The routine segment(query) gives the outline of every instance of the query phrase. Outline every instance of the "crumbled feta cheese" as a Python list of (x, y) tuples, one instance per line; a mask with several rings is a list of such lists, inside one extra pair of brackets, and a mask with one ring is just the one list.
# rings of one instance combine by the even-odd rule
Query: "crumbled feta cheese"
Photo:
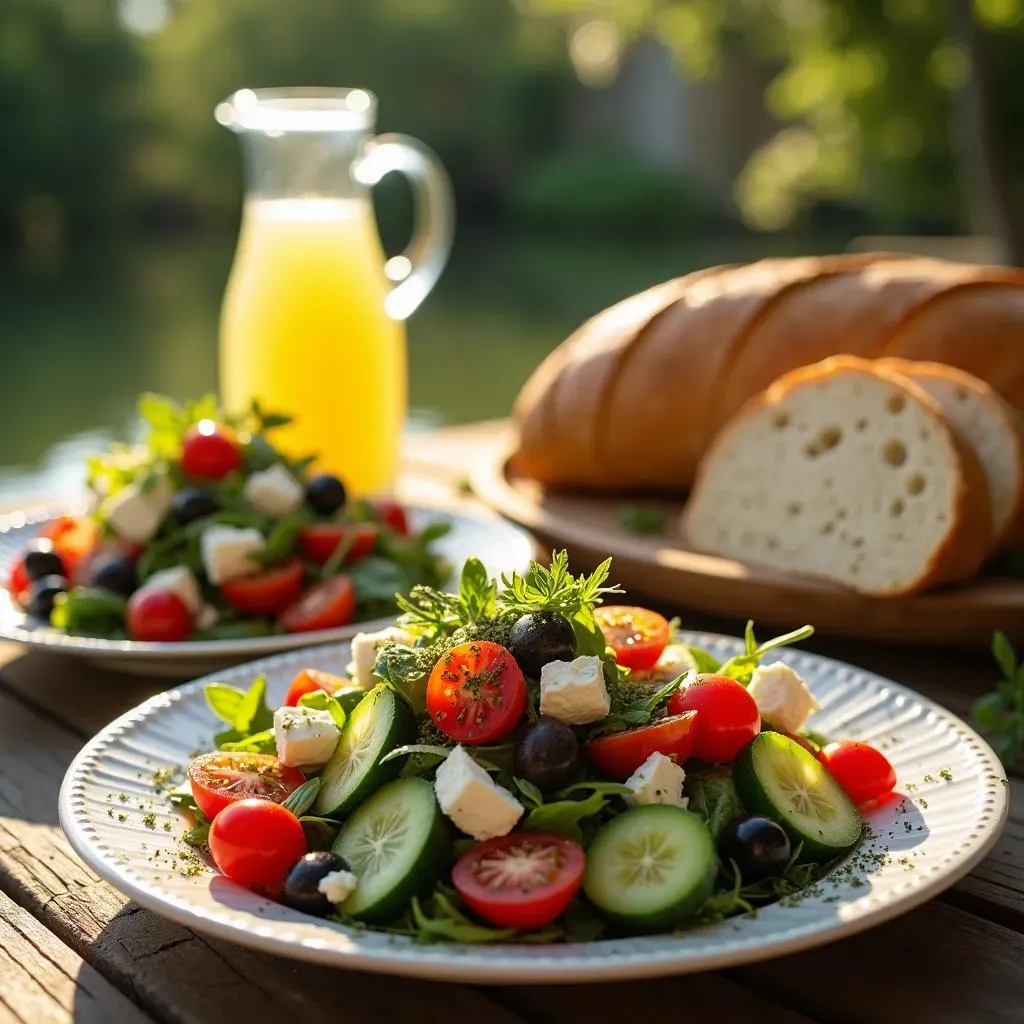
[(379, 647), (387, 643), (394, 643), (411, 646), (415, 639), (408, 632), (396, 627), (389, 627), (375, 632), (361, 632), (356, 634), (352, 641), (352, 661), (346, 670), (355, 684), (363, 689), (370, 689), (377, 681), (373, 674), (373, 668)]
[(781, 662), (771, 664), (759, 666), (754, 672), (747, 690), (756, 702), (763, 719), (775, 727), (793, 733), (803, 728), (812, 712), (819, 707), (803, 679), (789, 666)]
[(207, 577), (215, 584), (257, 573), (260, 569), (259, 563), (252, 557), (262, 552), (266, 540), (256, 528), (239, 528), (222, 524), (213, 524), (203, 531), (200, 541), (201, 554)]
[(570, 662), (554, 661), (544, 665), (541, 670), (540, 689), (540, 712), (565, 723), (579, 725), (598, 721), (606, 717), (610, 710), (610, 698), (605, 684), (602, 660), (596, 656), (580, 656)]
[(208, 630), (214, 627), (218, 622), (220, 618), (220, 612), (212, 605), (203, 603), (196, 617), (195, 624), (196, 629), (203, 630)]
[(525, 810), (508, 790), (494, 783), (486, 771), (475, 762), (460, 745), (455, 747), (437, 769), (435, 781), (435, 791), (440, 809), (461, 831), (479, 841), (507, 834), (512, 830)]
[(649, 670), (631, 671), (629, 676), (630, 682), (645, 683), (667, 683), (691, 671), (697, 671), (697, 666), (687, 644), (669, 644), (665, 649), (654, 667)]
[(685, 771), (670, 758), (659, 752), (654, 752), (626, 781), (625, 785), (633, 791), (626, 801), (633, 805), (658, 804), (668, 804), (684, 808), (688, 807), (688, 799), (682, 795), (685, 778)]
[(300, 507), (304, 499), (304, 488), (282, 463), (276, 463), (268, 469), (253, 473), (246, 482), (243, 491), (244, 497), (256, 510), (272, 517), (279, 518), (290, 514)]
[(155, 573), (147, 578), (139, 589), (146, 592), (157, 591), (170, 591), (180, 597), (193, 617), (198, 616), (203, 605), (203, 599), (198, 581), (192, 571), (186, 566), (176, 566)]
[(131, 543), (142, 544), (148, 543), (156, 533), (164, 517), (169, 510), (172, 497), (172, 489), (169, 481), (162, 477), (145, 492), (140, 485), (135, 483), (127, 485), (102, 502), (101, 508), (108, 524), (118, 537)]
[(324, 765), (333, 754), (341, 734), (330, 712), (302, 706), (285, 706), (277, 709), (274, 715), (274, 731), (278, 759), (285, 765), (296, 767), (310, 767)]
[(355, 891), (358, 881), (355, 874), (347, 870), (340, 870), (328, 873), (318, 883), (318, 889), (332, 904), (341, 904)]

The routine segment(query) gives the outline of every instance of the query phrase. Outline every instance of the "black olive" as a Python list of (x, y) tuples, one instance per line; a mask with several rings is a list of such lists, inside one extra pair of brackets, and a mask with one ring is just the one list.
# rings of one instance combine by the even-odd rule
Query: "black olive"
[(222, 506), (216, 496), (206, 489), (195, 487), (189, 487), (175, 493), (172, 500), (172, 516), (178, 524), (183, 526), (220, 510)]
[(51, 540), (44, 538), (40, 538), (31, 542), (26, 550), (23, 560), (24, 569), (30, 580), (35, 581), (51, 575), (64, 576), (65, 569), (62, 558), (55, 551)]
[(49, 575), (33, 583), (29, 590), (28, 601), (26, 607), (27, 612), (31, 616), (48, 621), (54, 606), (55, 599), (59, 594), (67, 592), (70, 586), (69, 580), (60, 575)]
[(139, 586), (136, 564), (134, 560), (123, 554), (113, 553), (96, 558), (90, 566), (88, 585), (92, 587), (103, 588), (129, 597)]
[(547, 794), (563, 788), (577, 780), (581, 764), (580, 745), (571, 727), (552, 718), (541, 717), (538, 721), (529, 725), (520, 736), (514, 751), (514, 771), (516, 776), (532, 783), (543, 793)]
[(350, 870), (348, 865), (340, 856), (328, 851), (318, 851), (305, 854), (292, 868), (286, 880), (284, 890), (284, 902), (289, 907), (315, 916), (326, 917), (333, 911), (334, 906), (318, 888), (320, 881), (329, 874), (333, 872)]
[(576, 648), (575, 634), (571, 625), (565, 617), (551, 610), (524, 614), (513, 625), (510, 635), (509, 650), (520, 668), (528, 677), (538, 680), (543, 666), (553, 661), (570, 661), (575, 658)]
[(307, 503), (316, 514), (322, 516), (329, 516), (343, 508), (347, 500), (347, 494), (345, 486), (339, 478), (331, 474), (321, 474), (311, 478), (306, 485), (305, 491)]
[(723, 861), (734, 860), (744, 882), (751, 882), (780, 874), (788, 865), (791, 854), (790, 838), (780, 825), (768, 818), (759, 816), (743, 816), (735, 819), (725, 826), (718, 840), (719, 853)]

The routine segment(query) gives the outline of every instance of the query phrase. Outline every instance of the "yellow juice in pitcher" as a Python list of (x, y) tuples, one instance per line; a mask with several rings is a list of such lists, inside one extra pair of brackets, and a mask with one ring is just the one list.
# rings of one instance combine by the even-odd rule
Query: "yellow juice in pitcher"
[(240, 239), (222, 310), (220, 345), (220, 379), (223, 404), (230, 410), (244, 409), (254, 396), (268, 410), (294, 414), (296, 423), (274, 432), (271, 438), (293, 457), (318, 453), (317, 469), (337, 473), (354, 496), (386, 491), (393, 483), (406, 405), (406, 363), (404, 326), (386, 315), (384, 302), (390, 286), (383, 273), (384, 259), (370, 202), (360, 199), (306, 198), (267, 199), (251, 198), (245, 203)]

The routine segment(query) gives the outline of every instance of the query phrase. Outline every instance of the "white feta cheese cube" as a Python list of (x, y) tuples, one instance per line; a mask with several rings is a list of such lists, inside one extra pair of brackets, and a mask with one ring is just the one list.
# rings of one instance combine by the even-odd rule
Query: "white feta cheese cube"
[(145, 544), (155, 535), (170, 506), (172, 491), (170, 483), (162, 477), (156, 484), (144, 492), (139, 484), (129, 484), (102, 502), (101, 508), (108, 524), (118, 537), (130, 543)]
[(274, 715), (274, 731), (278, 759), (285, 765), (296, 767), (312, 767), (324, 765), (333, 754), (341, 734), (330, 712), (302, 706), (285, 706), (277, 709)]
[(257, 573), (261, 568), (253, 556), (260, 554), (265, 545), (265, 539), (256, 528), (239, 528), (222, 524), (213, 524), (204, 530), (200, 539), (201, 554), (207, 577), (215, 584)]
[(277, 463), (263, 471), (253, 473), (246, 482), (243, 491), (244, 497), (256, 510), (272, 517), (279, 518), (290, 514), (300, 507), (304, 499), (304, 488), (283, 464)]
[(655, 683), (662, 684), (667, 683), (691, 671), (697, 671), (697, 666), (687, 644), (669, 644), (663, 652), (658, 661), (652, 669), (643, 671), (631, 671), (629, 677), (630, 681), (640, 683)]
[(507, 834), (512, 830), (524, 812), (524, 808), (509, 791), (493, 782), (488, 773), (475, 762), (461, 745), (455, 747), (437, 769), (435, 781), (435, 791), (439, 805), (444, 814), (463, 832), (477, 840), (484, 840)]
[(579, 725), (598, 721), (606, 717), (610, 710), (610, 698), (605, 684), (602, 660), (596, 656), (580, 656), (570, 662), (558, 661), (550, 662), (542, 667), (540, 683), (540, 710), (542, 715), (547, 715), (565, 723)]
[(194, 618), (198, 616), (203, 606), (203, 599), (198, 581), (192, 571), (187, 566), (177, 566), (156, 572), (144, 581), (140, 589), (145, 592), (158, 591), (169, 591), (178, 595)]
[(220, 618), (220, 613), (213, 605), (207, 604), (203, 604), (197, 614), (195, 624), (196, 628), (200, 630), (208, 630), (214, 627), (218, 622)]
[(812, 712), (817, 709), (818, 705), (804, 680), (789, 666), (781, 662), (759, 666), (754, 672), (747, 691), (753, 697), (764, 720), (777, 728), (794, 733), (803, 728)]
[(685, 779), (685, 772), (674, 760), (659, 752), (654, 752), (626, 781), (626, 785), (633, 793), (625, 799), (632, 805), (667, 804), (684, 808), (688, 807), (688, 798), (683, 796), (683, 787)]
[(377, 681), (373, 675), (373, 668), (379, 647), (387, 643), (394, 643), (411, 646), (415, 639), (407, 632), (397, 627), (389, 627), (378, 631), (357, 633), (351, 642), (352, 660), (347, 669), (348, 675), (356, 685), (363, 689), (370, 689)]
[(318, 889), (332, 904), (341, 904), (355, 891), (358, 881), (355, 874), (347, 870), (340, 870), (327, 873), (318, 883)]

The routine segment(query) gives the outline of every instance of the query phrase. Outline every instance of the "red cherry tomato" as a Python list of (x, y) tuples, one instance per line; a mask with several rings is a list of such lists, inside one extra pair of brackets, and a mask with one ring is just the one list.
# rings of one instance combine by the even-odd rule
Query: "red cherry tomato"
[(356, 592), (350, 580), (347, 576), (336, 576), (317, 584), (310, 589), (280, 615), (279, 624), (288, 632), (295, 633), (337, 628), (350, 622), (356, 609)]
[(672, 758), (681, 766), (691, 755), (697, 730), (697, 716), (693, 711), (665, 718), (655, 724), (608, 735), (590, 741), (586, 748), (588, 758), (598, 769), (611, 778), (623, 781), (631, 775), (656, 751)]
[(256, 616), (276, 614), (294, 603), (301, 595), (304, 577), (303, 565), (297, 558), (281, 565), (268, 568), (259, 574), (226, 581), (220, 585), (220, 591), (227, 603), (244, 614)]
[(7, 588), (17, 602), (24, 603), (26, 593), (32, 582), (24, 566), (24, 556), (18, 556), (13, 562), (11, 566)]
[(625, 606), (606, 606), (595, 609), (595, 617), (609, 647), (613, 648), (617, 663), (631, 669), (648, 670), (654, 667), (669, 642), (669, 623), (663, 616), (644, 608)]
[[(81, 582), (82, 571), (90, 556), (100, 548), (100, 531), (97, 523), (88, 516), (80, 517), (63, 517), (54, 531), (55, 536), (50, 537), (55, 551), (61, 558), (64, 564), (66, 576), (75, 583)], [(43, 536), (47, 535), (44, 529)]]
[(427, 709), (435, 725), (450, 738), (465, 744), (485, 744), (497, 741), (512, 731), (525, 711), (527, 695), (523, 674), (509, 651), (497, 643), (478, 641), (457, 646), (439, 660), (432, 671), (427, 685), (426, 696)]
[(895, 771), (886, 757), (875, 748), (863, 742), (848, 740), (829, 743), (819, 751), (818, 758), (855, 804), (860, 805), (884, 797), (894, 789), (897, 779)]
[(196, 757), (188, 766), (188, 776), (194, 798), (201, 812), (212, 821), (228, 805), (237, 801), (256, 799), (280, 803), (306, 781), (304, 774), (297, 768), (284, 765), (274, 755), (238, 752), (214, 752)]
[(169, 590), (154, 590), (140, 589), (129, 598), (126, 611), (126, 625), (131, 638), (138, 641), (171, 642), (185, 641), (192, 630), (192, 617), (187, 606), (179, 595)]
[(384, 524), (397, 533), (403, 535), (408, 535), (410, 531), (406, 510), (401, 505), (391, 499), (376, 499), (371, 503), (377, 515)]
[(180, 458), (180, 465), (183, 473), (190, 477), (211, 480), (220, 480), (239, 468), (242, 462), (242, 451), (232, 433), (224, 426), (207, 419), (189, 428), (185, 435)]
[(284, 706), (297, 706), (302, 696), (319, 690), (329, 693), (334, 693), (344, 685), (346, 681), (342, 678), (322, 670), (309, 668), (301, 670), (293, 679), (287, 691), (283, 702)]
[(696, 735), (692, 753), (694, 757), (709, 763), (730, 762), (760, 731), (760, 715), (756, 702), (741, 684), (728, 677), (708, 674), (698, 675), (693, 683), (677, 691), (669, 700), (668, 714), (678, 714), (693, 710), (698, 712)]
[(568, 907), (580, 889), (585, 867), (585, 855), (581, 846), (565, 836), (542, 832), (521, 831), (508, 834), (476, 845), (458, 860), (452, 872), (453, 884), (466, 903), (486, 921), (498, 927), (525, 930), (541, 928), (558, 918)]
[(296, 816), (278, 804), (258, 799), (236, 802), (223, 810), (211, 824), (208, 843), (215, 864), (226, 876), (241, 884), (273, 892), (280, 890), (291, 869), (308, 850), (303, 827)]
[(312, 524), (301, 531), (299, 538), (300, 547), (307, 558), (314, 563), (322, 565), (328, 561), (340, 544), (350, 545), (343, 560), (344, 564), (350, 564), (373, 552), (379, 533), (378, 527), (370, 523), (350, 523), (346, 524), (325, 522)]
[(79, 517), (73, 516), (61, 516), (44, 524), (40, 530), (40, 536), (51, 541), (56, 542), (59, 537), (75, 528), (79, 521)]

